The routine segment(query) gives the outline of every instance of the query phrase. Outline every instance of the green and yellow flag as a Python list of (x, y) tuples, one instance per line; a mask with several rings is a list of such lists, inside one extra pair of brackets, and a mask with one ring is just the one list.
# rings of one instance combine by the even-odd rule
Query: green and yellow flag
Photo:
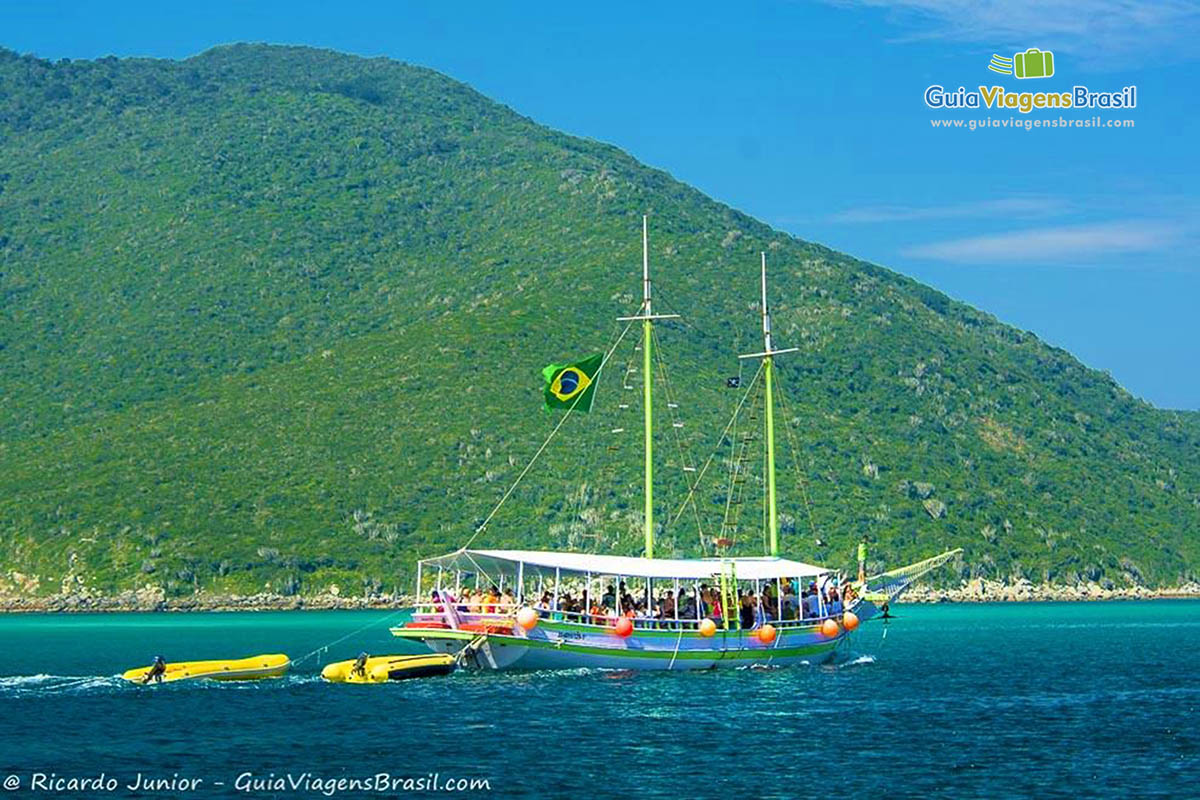
[(583, 412), (589, 412), (592, 405), (595, 391), (595, 381), (603, 361), (603, 354), (597, 354), (566, 365), (552, 364), (541, 370), (545, 381), (544, 396), (546, 409), (563, 408)]

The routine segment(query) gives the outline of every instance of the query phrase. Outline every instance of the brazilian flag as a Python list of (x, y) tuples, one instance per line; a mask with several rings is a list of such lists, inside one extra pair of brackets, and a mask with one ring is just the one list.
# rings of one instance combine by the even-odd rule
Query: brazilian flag
[(603, 361), (603, 354), (598, 354), (566, 365), (552, 364), (545, 367), (542, 372), (545, 381), (544, 396), (546, 409), (564, 408), (582, 412), (589, 412), (592, 405), (595, 391), (595, 381)]

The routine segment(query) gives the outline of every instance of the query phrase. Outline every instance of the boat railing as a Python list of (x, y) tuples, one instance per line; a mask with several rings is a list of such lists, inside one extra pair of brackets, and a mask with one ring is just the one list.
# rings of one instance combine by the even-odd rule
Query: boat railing
[[(449, 623), (456, 628), (464, 624), (514, 624), (517, 614), (523, 604), (483, 603), (483, 610), (473, 610), (474, 603), (447, 603), (433, 601), (416, 604), (412, 620), (416, 623)], [(600, 615), (584, 612), (535, 608), (542, 619), (590, 628), (612, 628), (620, 617), (612, 614)], [(842, 612), (815, 617), (777, 620), (769, 616), (756, 622), (753, 626), (743, 627), (738, 619), (730, 619), (729, 630), (753, 630), (767, 623), (784, 630), (819, 626), (827, 619), (840, 620)], [(703, 619), (677, 617), (667, 618), (636, 616), (629, 618), (635, 630), (696, 630)], [(723, 628), (724, 620), (714, 616), (719, 631)]]

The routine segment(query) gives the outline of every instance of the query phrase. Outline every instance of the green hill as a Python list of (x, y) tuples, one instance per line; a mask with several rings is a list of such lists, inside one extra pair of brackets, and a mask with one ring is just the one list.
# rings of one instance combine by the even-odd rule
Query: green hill
[[(0, 50), (0, 589), (56, 592), (64, 580), (106, 592), (152, 582), (177, 595), (197, 590), (316, 592), (331, 584), (391, 588), (408, 579), (413, 558), (463, 545), (559, 418), (540, 410), (540, 367), (605, 348), (638, 303), (641, 214), (651, 214), (652, 258), (660, 307), (684, 316), (659, 328), (679, 429), (662, 406), (660, 508), (662, 553), (696, 554), (722, 530), (730, 447), (720, 450), (695, 506), (671, 523), (687, 491), (683, 464), (703, 464), (740, 396), (723, 384), (740, 369), (735, 354), (757, 350), (757, 253), (769, 252), (777, 341), (801, 351), (779, 362), (791, 445), (781, 453), (784, 550), (792, 556), (847, 566), (857, 539), (868, 535), (879, 563), (912, 560), (954, 545), (967, 549), (961, 576), (1165, 585), (1197, 577), (1200, 560), (1200, 425), (1196, 415), (1156, 410), (1064, 352), (903, 276), (770, 229), (606, 145), (551, 131), (436, 72), (383, 59), (364, 59), (311, 49), (236, 45), (182, 61), (120, 60), (51, 63)], [(619, 368), (604, 377), (593, 414), (574, 417), (476, 544), (637, 551), (640, 546), (640, 392), (623, 389)], [(760, 552), (759, 473), (751, 473), (735, 538), (741, 554)], [(613, 366), (635, 356), (624, 344)]]

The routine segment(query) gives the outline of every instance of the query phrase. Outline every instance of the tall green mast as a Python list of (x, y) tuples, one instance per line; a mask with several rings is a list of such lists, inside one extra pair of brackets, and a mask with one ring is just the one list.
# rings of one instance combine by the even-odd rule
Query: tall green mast
[(643, 313), (647, 318), (643, 320), (643, 384), (644, 406), (644, 522), (645, 558), (653, 558), (653, 455), (652, 392), (653, 377), (652, 370), (652, 345), (653, 337), (652, 322), (649, 316), (651, 312), (651, 285), (649, 275), (648, 250), (648, 221), (644, 214), (643, 219)]
[(643, 352), (644, 442), (644, 515), (645, 558), (654, 558), (653, 479), (653, 448), (652, 393), (653, 376), (652, 365), (653, 319), (678, 318), (677, 314), (653, 314), (651, 303), (651, 283), (649, 271), (648, 238), (648, 217), (643, 215), (643, 301), (638, 314), (631, 317), (619, 317), (623, 321), (641, 320), (643, 324), (642, 346)]
[(775, 355), (797, 351), (798, 347), (778, 350), (773, 348), (770, 317), (767, 300), (766, 267), (765, 251), (761, 255), (761, 311), (764, 346), (764, 352), (740, 356), (740, 358), (749, 358), (762, 357), (763, 363), (765, 398), (765, 422), (767, 445), (766, 459), (769, 549), (769, 556), (778, 556), (778, 530), (773, 399), (774, 392), (773, 359)]

